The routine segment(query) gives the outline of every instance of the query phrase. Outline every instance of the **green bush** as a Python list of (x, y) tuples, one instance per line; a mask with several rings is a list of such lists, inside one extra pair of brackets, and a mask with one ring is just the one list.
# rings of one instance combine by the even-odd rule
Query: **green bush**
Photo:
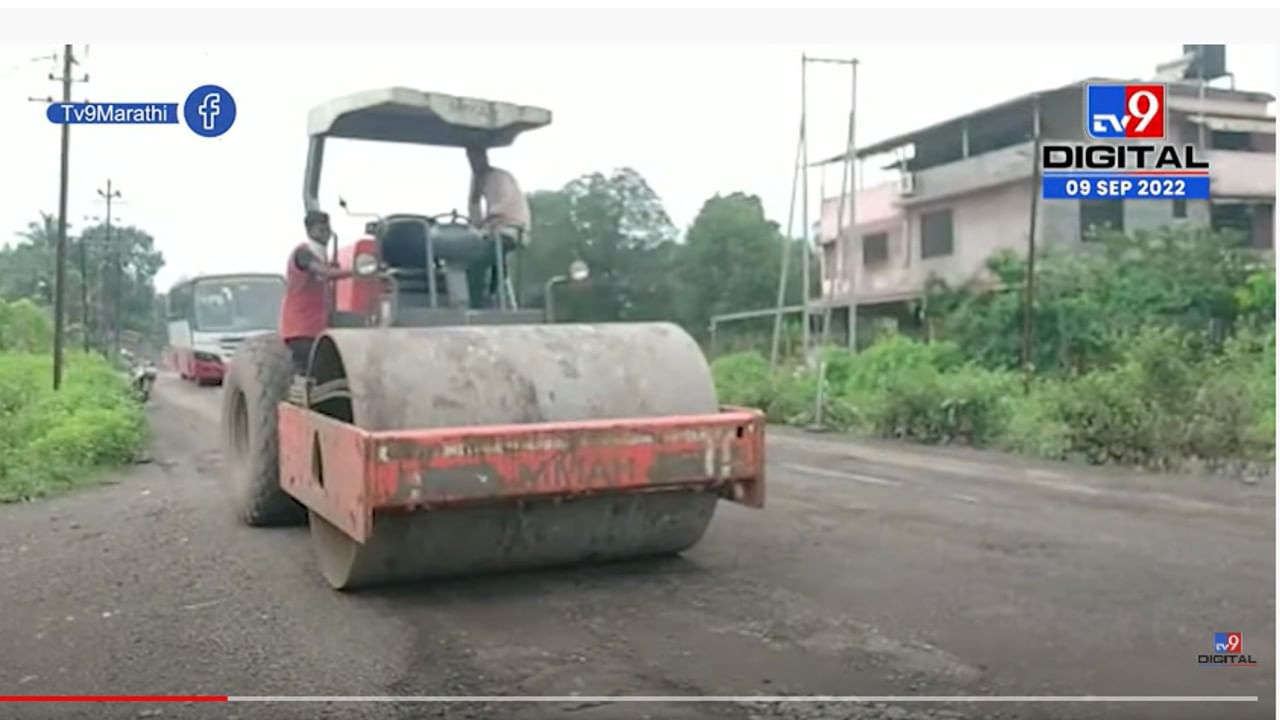
[(1182, 458), (1231, 459), (1266, 459), (1274, 456), (1274, 330), (1260, 334), (1243, 334), (1228, 342), (1222, 355), (1208, 353), (1202, 338), (1173, 328), (1150, 328), (1117, 342), (1127, 348), (1115, 367), (1091, 371), (1077, 378), (1038, 382), (1028, 396), (1014, 400), (999, 443), (1008, 449), (1050, 457), (1079, 457), (1093, 463), (1164, 465)]
[(1054, 380), (1040, 380), (1035, 383), (1027, 393), (1013, 393), (1008, 399), (1004, 426), (995, 442), (998, 447), (1007, 451), (1053, 459), (1066, 459), (1072, 456), (1074, 449), (1070, 427), (1057, 411), (1062, 393), (1071, 392), (1067, 384)]
[(712, 362), (711, 369), (720, 403), (756, 408), (765, 408), (769, 403), (772, 393), (771, 371), (768, 360), (756, 352), (743, 352), (722, 356)]
[(963, 443), (981, 446), (991, 444), (1001, 435), (1008, 411), (1007, 398), (1017, 390), (1014, 376), (1005, 372), (984, 370), (975, 366), (964, 366), (944, 372), (930, 365), (918, 365), (890, 371), (879, 377), (873, 390), (857, 396), (853, 403), (859, 408), (866, 429), (880, 436), (909, 439), (927, 443)]
[[(806, 425), (815, 421), (815, 414), (818, 386), (818, 379), (815, 373), (802, 367), (778, 369), (773, 378), (773, 395), (766, 410), (769, 421), (799, 425)], [(826, 394), (824, 404), (824, 410), (829, 411), (834, 409), (832, 395)]]
[(129, 462), (146, 440), (145, 419), (140, 405), (132, 398), (127, 382), (100, 357), (68, 354), (62, 389), (54, 393), (50, 384), (51, 358), (45, 355), (0, 354), (0, 441), (0, 502), (44, 497), (83, 484), (101, 470)]
[[(892, 334), (857, 355), (838, 349), (825, 350), (824, 424), (832, 428), (926, 443), (957, 443), (994, 447), (1041, 457), (1156, 466), (1187, 458), (1224, 459), (1274, 459), (1275, 326), (1243, 327), (1216, 352), (1204, 336), (1173, 327), (1148, 328), (1110, 338), (1118, 352), (1116, 363), (1072, 377), (1036, 377), (1025, 390), (1021, 374), (964, 363), (962, 351), (953, 343), (924, 343)], [(770, 375), (767, 363), (758, 353), (727, 356), (713, 364), (718, 389), (727, 401), (763, 408), (771, 422), (802, 425), (812, 422), (818, 385), (816, 374), (801, 367), (782, 368)]]
[(1070, 452), (1098, 464), (1110, 462), (1141, 464), (1148, 462), (1161, 444), (1152, 417), (1155, 408), (1136, 392), (1141, 382), (1134, 367), (1093, 371), (1067, 384), (1062, 391), (1051, 396), (1052, 405), (1051, 416), (1068, 429)]
[(958, 345), (948, 342), (925, 343), (891, 332), (865, 350), (855, 355), (842, 351), (843, 365), (840, 377), (829, 375), (829, 379), (842, 393), (854, 395), (882, 390), (902, 374), (922, 370), (931, 370), (938, 373), (953, 371), (964, 363), (964, 357)]
[(1191, 414), (1193, 422), (1189, 432), (1189, 453), (1202, 457), (1240, 457), (1259, 460), (1274, 460), (1275, 420), (1276, 341), (1274, 325), (1266, 327), (1244, 327), (1225, 343), (1222, 354), (1203, 363), (1200, 369), (1202, 383), (1195, 392)]

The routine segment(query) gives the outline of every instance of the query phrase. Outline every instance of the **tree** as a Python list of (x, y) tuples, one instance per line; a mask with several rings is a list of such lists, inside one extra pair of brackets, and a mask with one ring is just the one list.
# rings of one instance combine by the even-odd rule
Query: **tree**
[(44, 353), (50, 352), (52, 348), (53, 326), (51, 315), (47, 308), (40, 307), (26, 299), (9, 302), (0, 299), (0, 351), (9, 352)]
[[(718, 195), (705, 202), (689, 230), (674, 270), (679, 291), (676, 304), (677, 316), (686, 329), (704, 336), (712, 316), (729, 312), (768, 308), (775, 305), (784, 240), (777, 225), (765, 217), (763, 206), (758, 196), (735, 193), (725, 196)], [(799, 271), (792, 289), (798, 299)], [(793, 267), (800, 267), (797, 254)]]
[(590, 265), (591, 277), (585, 284), (558, 287), (556, 300), (557, 316), (578, 321), (650, 320), (670, 318), (672, 289), (669, 274), (676, 232), (658, 196), (636, 170), (625, 168), (606, 174), (594, 173), (575, 179), (559, 191), (533, 193), (530, 198), (533, 221), (531, 246), (517, 261), (521, 294), (526, 303), (533, 299), (545, 305), (544, 284), (548, 278), (564, 274), (570, 262), (578, 258)]
[[(83, 331), (84, 305), (81, 298), (87, 295), (91, 329), (96, 330), (95, 344), (103, 348), (108, 337), (104, 331), (112, 322), (111, 309), (115, 307), (115, 269), (118, 256), (122, 280), (120, 285), (121, 329), (151, 334), (153, 326), (154, 277), (164, 263), (162, 254), (155, 250), (154, 238), (136, 227), (112, 227), (109, 246), (105, 224), (85, 228), (79, 237), (68, 237), (66, 274), (67, 287), (65, 296), (69, 339), (70, 344), (78, 344), (76, 337)], [(40, 220), (29, 224), (17, 244), (0, 249), (0, 299), (15, 300), (27, 298), (46, 305), (52, 305), (55, 289), (56, 217), (42, 212)], [(82, 277), (80, 260), (81, 242), (86, 258), (87, 277)]]
[(57, 238), (57, 221), (55, 216), (42, 212), (39, 221), (29, 223), (26, 230), (18, 234), (20, 243), (0, 249), (0, 297), (8, 300), (33, 299), (46, 304), (52, 304), (55, 289), (54, 276), (54, 262)]
[(164, 265), (163, 254), (155, 250), (154, 238), (144, 231), (132, 226), (112, 227), (109, 242), (105, 225), (95, 225), (82, 232), (79, 240), (85, 244), (90, 272), (90, 306), (107, 310), (92, 322), (99, 340), (109, 342), (109, 332), (115, 327), (117, 302), (119, 301), (120, 331), (151, 335), (154, 325), (154, 277)]
[(532, 226), (530, 231), (531, 241), (528, 247), (516, 256), (513, 272), (518, 294), (522, 304), (545, 305), (545, 283), (550, 278), (565, 274), (570, 263), (578, 257), (578, 244), (576, 231), (569, 220), (569, 198), (561, 191), (537, 191), (529, 195)]

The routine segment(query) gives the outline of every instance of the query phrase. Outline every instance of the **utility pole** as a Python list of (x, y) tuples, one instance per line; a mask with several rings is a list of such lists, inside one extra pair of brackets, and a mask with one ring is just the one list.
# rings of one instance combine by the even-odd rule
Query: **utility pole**
[(113, 200), (122, 197), (118, 189), (113, 188), (112, 180), (108, 178), (105, 190), (101, 189), (97, 190), (98, 195), (106, 200), (105, 240), (106, 250), (111, 254), (112, 274), (112, 288), (111, 313), (112, 321), (110, 349), (110, 357), (114, 360), (119, 352), (122, 316), (122, 300), (123, 270), (120, 250), (117, 243), (112, 241), (112, 208)]
[[(65, 298), (67, 241), (66, 236), (67, 223), (66, 219), (69, 177), (69, 124), (63, 123), (61, 127), (61, 145), (58, 232), (55, 255), (53, 388), (58, 391), (62, 383), (65, 335)], [(48, 80), (62, 83), (62, 104), (71, 103), (71, 85), (78, 80), (72, 77), (72, 66), (78, 64), (74, 56), (71, 44), (64, 44), (62, 56), (62, 77), (49, 73)], [(54, 98), (28, 98), (29, 101), (53, 104)], [(89, 77), (86, 73), (78, 82), (87, 82)]]
[(810, 297), (811, 229), (809, 225), (809, 202), (808, 183), (809, 167), (807, 135), (807, 70), (808, 60), (807, 55), (802, 54), (801, 119), (802, 177), (801, 175), (803, 252), (801, 309), (802, 323), (802, 356), (807, 365), (810, 357), (810, 318), (809, 305)]
[(1041, 183), (1041, 123), (1040, 100), (1038, 95), (1033, 101), (1032, 118), (1033, 145), (1032, 150), (1032, 190), (1028, 239), (1026, 274), (1024, 288), (1022, 343), (1022, 359), (1025, 387), (1029, 389), (1033, 368), (1034, 322), (1036, 239), (1039, 205), (1038, 201), (1042, 192)]

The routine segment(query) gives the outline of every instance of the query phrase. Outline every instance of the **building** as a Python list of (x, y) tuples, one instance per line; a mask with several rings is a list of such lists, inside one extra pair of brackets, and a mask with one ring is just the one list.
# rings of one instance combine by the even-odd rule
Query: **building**
[[(920, 298), (930, 275), (954, 284), (984, 281), (984, 263), (993, 252), (1005, 248), (1026, 252), (1031, 226), (1035, 175), (1034, 138), (1038, 134), (1043, 143), (1087, 143), (1083, 122), (1086, 84), (1127, 81), (1093, 78), (1021, 97), (857, 149), (857, 162), (888, 158), (897, 180), (858, 191), (852, 200), (856, 228), (836, 234), (842, 205), (848, 223), (850, 198), (824, 198), (817, 235), (823, 251), (825, 305), (832, 305), (832, 331), (846, 338), (851, 317), (860, 329), (877, 317), (909, 317), (909, 301)], [(1177, 201), (1145, 200), (1036, 200), (1036, 247), (1072, 245), (1090, 241), (1093, 227), (1109, 226), (1126, 232), (1184, 223), (1241, 230), (1255, 247), (1274, 247), (1275, 164), (1275, 119), (1268, 108), (1275, 98), (1270, 94), (1212, 87), (1195, 82), (1167, 83), (1166, 113), (1169, 143), (1195, 145), (1197, 157), (1210, 161), (1212, 199)], [(844, 162), (843, 154), (823, 163)]]

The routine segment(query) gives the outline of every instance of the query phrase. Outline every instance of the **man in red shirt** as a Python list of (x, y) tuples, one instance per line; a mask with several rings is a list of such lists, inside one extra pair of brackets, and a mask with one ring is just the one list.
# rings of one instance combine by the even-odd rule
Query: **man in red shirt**
[(304, 223), (308, 239), (295, 247), (290, 256), (286, 274), (287, 283), (280, 316), (280, 336), (290, 350), (298, 374), (306, 373), (311, 348), (316, 338), (326, 329), (328, 316), (326, 297), (326, 283), (352, 276), (352, 272), (335, 267), (329, 262), (326, 250), (332, 235), (328, 214), (320, 211), (308, 211)]

